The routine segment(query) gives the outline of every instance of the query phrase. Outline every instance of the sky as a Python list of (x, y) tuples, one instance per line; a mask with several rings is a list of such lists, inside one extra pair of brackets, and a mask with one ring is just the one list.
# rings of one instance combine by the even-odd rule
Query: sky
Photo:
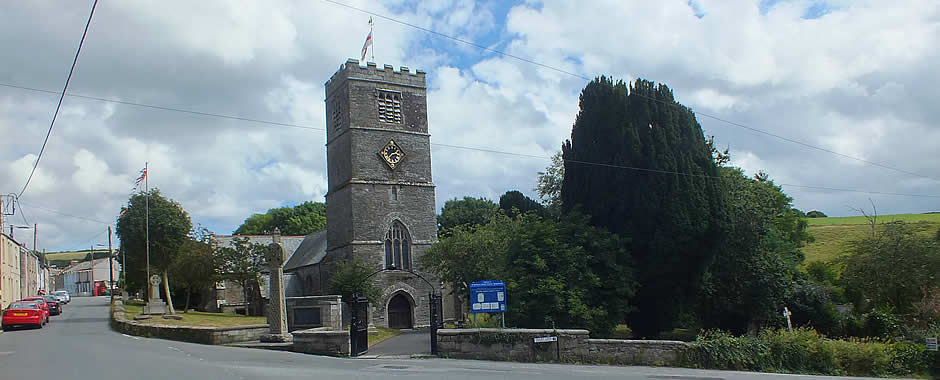
[[(714, 135), (719, 146), (730, 148), (732, 163), (750, 174), (763, 169), (794, 199), (794, 206), (835, 216), (858, 215), (857, 208), (884, 214), (940, 211), (940, 48), (940, 2), (929, 0), (867, 1), (754, 0), (428, 1), (312, 0), (279, 2), (208, 0), (204, 1), (103, 1), (98, 4), (70, 85), (66, 96), (37, 171), (7, 224), (38, 224), (39, 248), (51, 251), (81, 249), (107, 242), (106, 230), (126, 203), (139, 171), (149, 162), (149, 184), (183, 205), (194, 222), (220, 234), (230, 234), (246, 217), (275, 207), (325, 199), (326, 184), (324, 84), (347, 58), (357, 58), (369, 28), (367, 12), (375, 13), (374, 52), (376, 63), (427, 71), (433, 174), (438, 209), (447, 200), (467, 196), (496, 199), (507, 190), (519, 190), (533, 198), (537, 174), (569, 135), (587, 79), (603, 75), (627, 81), (643, 78), (668, 84), (679, 102), (692, 108), (707, 135)], [(0, 2), (0, 194), (20, 193), (38, 155), (70, 67), (93, 1)], [(289, 124), (303, 128), (177, 112), (98, 100), (89, 97)], [(445, 35), (492, 49), (487, 50), (440, 36)], [(17, 240), (33, 231), (16, 229)]]

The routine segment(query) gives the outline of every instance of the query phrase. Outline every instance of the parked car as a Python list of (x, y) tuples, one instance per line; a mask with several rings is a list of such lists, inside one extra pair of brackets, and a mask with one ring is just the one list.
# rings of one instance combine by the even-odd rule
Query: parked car
[(51, 294), (54, 296), (58, 299), (63, 303), (66, 304), (70, 302), (70, 294), (66, 291), (62, 290), (64, 291), (55, 291)]
[(60, 315), (62, 312), (62, 306), (57, 298), (51, 295), (44, 295), (43, 297), (49, 305), (50, 311), (50, 315)]
[(50, 309), (48, 304), (43, 297), (39, 296), (30, 297), (19, 300), (22, 301), (32, 301), (37, 303), (44, 312), (44, 316), (47, 323), (50, 315)]
[(38, 328), (42, 328), (43, 324), (47, 322), (48, 318), (37, 301), (18, 301), (10, 304), (2, 313), (2, 322), (1, 324), (3, 332), (17, 325), (29, 325)]

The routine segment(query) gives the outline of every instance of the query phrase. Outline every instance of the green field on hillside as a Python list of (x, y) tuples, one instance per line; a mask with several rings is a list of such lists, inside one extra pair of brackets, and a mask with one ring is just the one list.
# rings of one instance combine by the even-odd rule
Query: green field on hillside
[[(886, 223), (896, 221), (904, 221), (910, 223), (924, 221), (929, 222), (940, 223), (940, 213), (932, 213), (930, 214), (909, 214), (881, 215), (877, 216), (877, 223)], [(869, 224), (868, 220), (863, 216), (854, 216), (850, 217), (839, 217), (817, 218), (807, 218), (809, 226), (830, 225), (848, 225)]]
[[(815, 242), (807, 244), (803, 249), (806, 258), (805, 263), (816, 261), (830, 262), (849, 253), (851, 249), (851, 242), (861, 239), (871, 233), (871, 227), (865, 217), (813, 218), (807, 219), (810, 225), (809, 231), (815, 238)], [(898, 214), (896, 215), (883, 215), (877, 217), (877, 230), (883, 230), (883, 223), (888, 223), (894, 221), (904, 221), (913, 225), (917, 233), (932, 237), (940, 227), (940, 214)]]

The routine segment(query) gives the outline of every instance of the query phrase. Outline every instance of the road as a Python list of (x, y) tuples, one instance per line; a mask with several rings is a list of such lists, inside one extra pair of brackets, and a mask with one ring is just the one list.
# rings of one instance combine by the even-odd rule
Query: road
[(523, 379), (538, 378), (542, 380), (579, 378), (584, 379), (667, 379), (680, 380), (703, 379), (822, 379), (826, 377), (801, 376), (664, 368), (563, 365), (436, 359), (349, 359), (325, 357), (286, 352), (204, 345), (127, 336), (110, 330), (108, 323), (108, 297), (76, 297), (66, 306), (62, 315), (52, 317), (52, 322), (42, 329), (10, 331), (0, 334), (0, 380), (15, 379), (92, 379), (97, 380), (214, 379), (237, 380), (250, 379), (380, 379), (398, 378), (435, 380), (445, 377), (449, 380), (474, 379)]

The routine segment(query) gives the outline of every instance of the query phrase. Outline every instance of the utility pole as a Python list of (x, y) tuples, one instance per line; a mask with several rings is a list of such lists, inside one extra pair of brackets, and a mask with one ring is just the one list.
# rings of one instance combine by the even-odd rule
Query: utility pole
[(109, 259), (109, 287), (108, 285), (111, 304), (114, 300), (113, 288), (114, 290), (113, 267), (113, 262), (112, 239), (112, 230), (110, 224), (108, 227), (108, 235), (109, 243), (108, 241)]
[(96, 296), (95, 288), (94, 275), (94, 246), (92, 246), (91, 249), (91, 255), (90, 276), (91, 294), (93, 297)]

